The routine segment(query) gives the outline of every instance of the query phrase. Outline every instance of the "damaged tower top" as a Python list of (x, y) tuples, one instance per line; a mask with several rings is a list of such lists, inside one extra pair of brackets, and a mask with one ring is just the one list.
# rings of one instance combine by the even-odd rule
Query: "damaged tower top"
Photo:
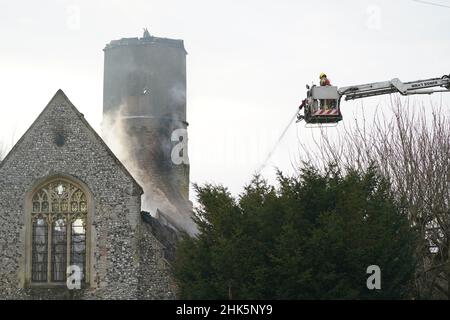
[(147, 28), (144, 28), (144, 31), (143, 38), (150, 38), (151, 36)]
[(147, 28), (144, 28), (143, 38), (136, 37), (128, 38), (122, 38), (118, 40), (113, 40), (108, 44), (106, 46), (104, 50), (105, 51), (112, 48), (119, 46), (138, 45), (146, 45), (150, 44), (159, 45), (169, 46), (182, 49), (186, 55), (187, 53), (184, 47), (184, 41), (177, 39), (164, 38), (152, 36), (149, 32)]

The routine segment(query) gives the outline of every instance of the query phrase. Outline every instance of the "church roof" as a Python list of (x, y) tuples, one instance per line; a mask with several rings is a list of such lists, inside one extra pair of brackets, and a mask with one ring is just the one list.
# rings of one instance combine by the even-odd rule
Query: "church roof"
[(84, 125), (93, 135), (98, 142), (104, 147), (107, 152), (116, 163), (132, 181), (134, 183), (141, 195), (144, 193), (142, 188), (139, 184), (127, 169), (112, 151), (98, 134), (92, 127), (85, 118), (71, 102), (65, 94), (61, 89), (59, 89), (44, 109), (29, 128), (22, 136), (6, 156), (0, 163), (0, 170), (8, 161), (8, 160), (22, 142), (28, 135), (39, 121), (45, 114), (48, 109), (55, 106), (54, 102), (60, 99), (64, 100), (67, 104), (67, 106), (73, 110), (76, 115)]

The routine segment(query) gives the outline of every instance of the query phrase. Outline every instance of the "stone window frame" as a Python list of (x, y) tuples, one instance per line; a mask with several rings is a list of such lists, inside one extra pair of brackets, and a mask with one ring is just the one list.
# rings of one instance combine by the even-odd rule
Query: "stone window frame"
[(67, 286), (66, 282), (50, 282), (51, 279), (47, 279), (48, 282), (32, 282), (32, 245), (33, 229), (32, 222), (33, 196), (44, 187), (52, 182), (61, 181), (71, 184), (83, 191), (87, 201), (86, 230), (86, 238), (85, 243), (86, 247), (85, 266), (85, 278), (81, 286), (88, 288), (94, 286), (93, 279), (93, 239), (94, 241), (93, 232), (94, 198), (90, 189), (85, 183), (70, 175), (64, 174), (56, 174), (40, 179), (34, 183), (32, 188), (27, 193), (25, 199), (25, 270), (23, 287), (52, 288), (65, 287)]

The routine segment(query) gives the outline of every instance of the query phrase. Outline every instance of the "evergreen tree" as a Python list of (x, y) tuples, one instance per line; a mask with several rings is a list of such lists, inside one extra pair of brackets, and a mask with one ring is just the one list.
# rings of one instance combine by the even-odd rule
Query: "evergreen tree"
[[(344, 176), (336, 167), (330, 166), (328, 172), (322, 173), (311, 167), (304, 169), (298, 177), (286, 177), (279, 171), (278, 176), (279, 185), (276, 189), (257, 175), (236, 200), (223, 186), (204, 185), (195, 187), (200, 205), (196, 219), (201, 232), (197, 238), (184, 238), (179, 245), (174, 270), (179, 285), (181, 297), (191, 299), (341, 299), (408, 298), (409, 288), (414, 272), (415, 262), (414, 253), (416, 232), (409, 225), (407, 218), (395, 201), (388, 181), (382, 178), (372, 166), (367, 172), (348, 171)], [(381, 290), (367, 290), (366, 281), (369, 276), (365, 271), (369, 265), (378, 265), (381, 270)]]

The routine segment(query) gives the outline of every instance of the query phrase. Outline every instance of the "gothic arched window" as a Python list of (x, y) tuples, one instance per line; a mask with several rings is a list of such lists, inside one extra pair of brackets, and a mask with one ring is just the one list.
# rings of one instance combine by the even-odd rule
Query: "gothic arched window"
[(85, 192), (78, 186), (64, 179), (58, 179), (50, 182), (41, 187), (31, 197), (31, 282), (53, 284), (66, 282), (67, 276), (67, 267), (72, 266), (78, 266), (81, 273), (81, 279), (84, 283), (86, 277), (87, 233), (88, 203)]

